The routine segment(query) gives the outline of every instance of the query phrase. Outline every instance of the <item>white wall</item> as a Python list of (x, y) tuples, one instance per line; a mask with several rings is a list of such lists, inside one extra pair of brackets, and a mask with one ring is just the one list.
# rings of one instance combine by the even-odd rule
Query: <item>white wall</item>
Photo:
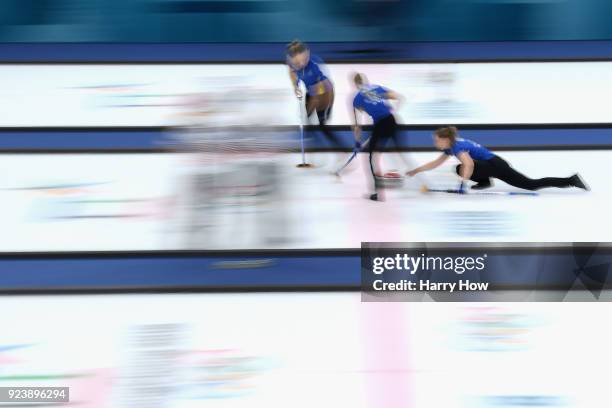
[[(299, 109), (289, 83), (286, 66), (278, 64), (234, 65), (12, 65), (0, 65), (0, 127), (81, 126), (164, 126), (176, 120), (175, 116), (187, 96), (199, 93), (214, 94), (231, 92), (240, 102), (240, 109), (224, 121), (234, 124), (249, 115), (253, 121), (273, 125), (298, 125)], [(430, 124), (563, 123), (597, 123), (610, 122), (609, 105), (609, 90), (612, 83), (612, 62), (557, 62), (553, 63), (472, 63), (448, 64), (329, 64), (337, 92), (332, 124), (345, 125), (350, 121), (348, 103), (352, 94), (349, 78), (351, 71), (365, 72), (371, 81), (401, 92), (408, 99), (399, 111), (403, 124)]]

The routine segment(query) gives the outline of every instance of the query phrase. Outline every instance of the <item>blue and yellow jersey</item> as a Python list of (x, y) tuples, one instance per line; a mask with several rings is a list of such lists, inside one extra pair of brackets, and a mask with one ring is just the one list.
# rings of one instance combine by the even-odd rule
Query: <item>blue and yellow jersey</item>
[(311, 55), (309, 61), (303, 69), (296, 69), (287, 61), (288, 64), (292, 71), (296, 74), (298, 81), (302, 81), (305, 85), (308, 95), (320, 95), (325, 93), (332, 89), (332, 84), (331, 82), (324, 72), (323, 65), (323, 60), (315, 55)]
[(392, 113), (392, 109), (386, 99), (386, 95), (389, 90), (381, 86), (375, 85), (363, 85), (354, 98), (353, 103), (353, 107), (360, 110), (365, 111), (368, 115), (372, 117), (374, 123), (391, 115)]

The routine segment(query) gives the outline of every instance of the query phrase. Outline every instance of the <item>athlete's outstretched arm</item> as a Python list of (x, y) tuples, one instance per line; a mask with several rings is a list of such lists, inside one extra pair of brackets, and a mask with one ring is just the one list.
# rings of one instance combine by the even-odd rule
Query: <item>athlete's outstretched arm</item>
[(290, 67), (288, 67), (289, 71), (289, 75), (293, 86), (296, 97), (301, 99), (302, 97), (302, 93), (299, 87), (299, 84), (297, 75), (294, 70)]
[(397, 106), (402, 105), (405, 99), (401, 94), (391, 90), (389, 90), (384, 94), (385, 99), (393, 100), (397, 101)]
[(354, 136), (356, 143), (360, 143), (361, 137), (361, 128), (358, 121), (357, 112), (358, 108), (354, 108), (353, 111), (354, 114), (353, 119), (353, 130)]
[(461, 176), (464, 181), (468, 181), (471, 177), (473, 173), (474, 167), (474, 162), (470, 155), (466, 152), (462, 152), (457, 156), (461, 163)]
[(385, 98), (388, 99), (396, 100), (400, 100), (404, 99), (403, 96), (396, 92), (391, 90), (387, 90), (387, 91), (385, 94)]
[(406, 173), (408, 176), (412, 177), (419, 173), (426, 171), (432, 170), (438, 167), (444, 163), (448, 158), (449, 156), (445, 154), (442, 154), (436, 159)]

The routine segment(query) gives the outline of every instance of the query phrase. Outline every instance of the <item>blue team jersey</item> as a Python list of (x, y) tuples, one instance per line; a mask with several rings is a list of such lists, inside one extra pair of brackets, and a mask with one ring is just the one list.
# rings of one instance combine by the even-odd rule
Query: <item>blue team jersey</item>
[(353, 107), (364, 111), (373, 118), (374, 123), (391, 115), (392, 113), (391, 107), (385, 98), (386, 93), (390, 91), (383, 87), (376, 85), (366, 85), (361, 87), (361, 88), (353, 100)]
[(323, 60), (315, 55), (311, 55), (308, 62), (304, 68), (300, 69), (295, 69), (288, 61), (288, 64), (293, 72), (297, 75), (298, 80), (303, 82), (309, 95), (319, 95), (324, 93), (331, 89), (331, 82), (323, 71)]
[(445, 149), (444, 154), (458, 156), (462, 152), (467, 152), (473, 160), (488, 160), (494, 157), (494, 154), (489, 151), (488, 149), (473, 141), (461, 138), (457, 138), (453, 146), (449, 149)]

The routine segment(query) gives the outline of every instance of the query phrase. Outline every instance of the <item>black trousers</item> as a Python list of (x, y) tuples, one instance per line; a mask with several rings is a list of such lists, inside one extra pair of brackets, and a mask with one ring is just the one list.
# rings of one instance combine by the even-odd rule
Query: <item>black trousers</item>
[(317, 128), (331, 143), (333, 147), (338, 148), (342, 145), (341, 138), (326, 125), (331, 116), (334, 100), (334, 91), (333, 89), (322, 95), (316, 96), (306, 95), (306, 101), (307, 115), (309, 118), (313, 111), (316, 111), (319, 123)]
[(368, 150), (369, 152), (369, 163), (375, 189), (377, 187), (376, 178), (373, 163), (373, 153), (376, 151), (380, 151), (386, 147), (387, 143), (391, 140), (395, 143), (396, 147), (400, 147), (397, 138), (397, 124), (393, 115), (390, 115), (378, 121), (374, 124)]
[[(512, 186), (528, 190), (536, 190), (549, 187), (565, 188), (573, 186), (570, 177), (565, 178), (549, 177), (537, 179), (532, 179), (513, 169), (505, 160), (500, 157), (495, 155), (494, 157), (488, 160), (474, 160), (474, 170), (470, 180), (477, 182), (485, 182), (492, 178), (496, 178), (501, 180)], [(461, 176), (461, 165), (457, 165), (456, 170), (457, 174)]]

